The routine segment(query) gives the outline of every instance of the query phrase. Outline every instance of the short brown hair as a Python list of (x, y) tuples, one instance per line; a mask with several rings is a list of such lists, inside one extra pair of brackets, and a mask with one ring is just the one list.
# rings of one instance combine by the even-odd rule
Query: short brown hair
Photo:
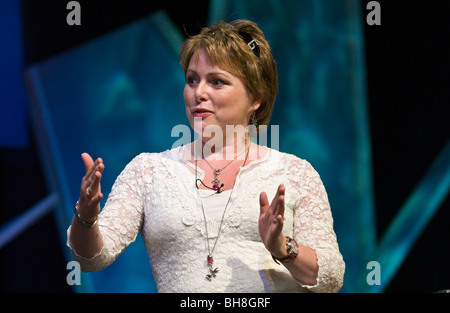
[[(240, 78), (244, 83), (253, 99), (261, 101), (261, 105), (255, 113), (259, 131), (259, 125), (268, 125), (269, 123), (278, 89), (278, 81), (276, 65), (275, 61), (272, 55), (270, 47), (263, 33), (256, 23), (246, 20), (237, 20), (230, 23), (218, 23), (209, 27), (203, 28), (199, 34), (188, 38), (183, 44), (180, 53), (180, 62), (184, 72), (186, 73), (192, 56), (201, 49), (204, 49), (211, 63), (227, 71)], [(259, 50), (259, 56), (255, 54), (243, 37), (242, 33), (250, 35), (257, 43)]]

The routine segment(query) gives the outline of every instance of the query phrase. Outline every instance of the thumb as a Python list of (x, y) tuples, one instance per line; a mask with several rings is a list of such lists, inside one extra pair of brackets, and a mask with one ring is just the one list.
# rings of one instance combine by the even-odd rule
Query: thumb
[(82, 159), (84, 164), (86, 173), (87, 173), (94, 163), (94, 162), (91, 156), (87, 153), (83, 153), (81, 156)]
[(259, 202), (260, 200), (260, 214), (264, 214), (268, 207), (269, 207), (269, 203), (267, 195), (265, 192), (261, 192)]

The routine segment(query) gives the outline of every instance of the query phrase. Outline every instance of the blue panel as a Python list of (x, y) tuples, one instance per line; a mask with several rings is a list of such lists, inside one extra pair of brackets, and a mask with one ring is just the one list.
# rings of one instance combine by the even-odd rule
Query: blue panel
[(351, 290), (351, 284), (346, 283), (359, 278), (367, 263), (375, 244), (375, 227), (373, 215), (373, 204), (370, 141), (365, 88), (365, 70), (361, 13), (358, 1), (321, 1), (315, 0), (295, 1), (264, 1), (256, 0), (237, 1), (213, 1), (210, 21), (246, 18), (252, 18), (262, 29), (271, 45), (279, 73), (279, 90), (272, 122), (280, 125), (280, 150), (294, 154), (311, 162), (318, 171), (326, 187), (332, 208), (340, 248), (346, 263), (346, 271), (344, 289)]
[(25, 104), (25, 91), (23, 81), (22, 38), (20, 12), (20, 0), (0, 1), (0, 101), (0, 147), (20, 147), (28, 144)]
[[(427, 173), (400, 210), (380, 242), (376, 242), (372, 180), (370, 139), (366, 98), (363, 26), (365, 19), (361, 14), (359, 1), (292, 0), (274, 1), (270, 0), (224, 1), (216, 0), (211, 3), (210, 22), (242, 18), (254, 20), (263, 30), (270, 43), (276, 60), (279, 73), (279, 93), (271, 124), (280, 124), (280, 150), (308, 159), (321, 175), (328, 192), (335, 222), (335, 228), (346, 265), (346, 272), (342, 291), (359, 292), (379, 292), (385, 289), (420, 234), (449, 192), (450, 188), (450, 142), (445, 147)], [(381, 266), (382, 281), (380, 285), (369, 285), (366, 279), (369, 272), (366, 265), (371, 261), (377, 261)]]
[[(37, 130), (41, 136), (41, 144), (50, 184), (62, 194), (63, 204), (60, 224), (62, 237), (70, 224), (73, 214), (73, 207), (79, 195), (79, 187), (84, 170), (80, 155), (86, 151), (94, 157), (103, 157), (106, 168), (101, 186), (106, 198), (116, 177), (128, 162), (139, 153), (161, 151), (170, 148), (175, 139), (171, 137), (171, 128), (177, 124), (187, 124), (182, 93), (184, 86), (184, 76), (177, 59), (178, 50), (182, 42), (178, 34), (163, 15), (156, 14), (151, 17), (134, 23), (115, 32), (30, 68), (27, 72), (27, 78)], [(156, 291), (146, 251), (139, 235), (137, 242), (131, 245), (114, 264), (102, 271), (86, 275), (82, 290), (104, 292), (127, 292)], [(157, 26), (164, 22), (166, 37), (162, 36)], [(93, 285), (85, 286), (90, 279)], [(164, 39), (170, 37), (171, 45)]]

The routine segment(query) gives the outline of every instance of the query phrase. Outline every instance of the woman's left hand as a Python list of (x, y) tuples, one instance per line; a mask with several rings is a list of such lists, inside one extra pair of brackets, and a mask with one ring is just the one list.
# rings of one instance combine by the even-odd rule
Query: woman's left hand
[(286, 257), (287, 253), (285, 241), (286, 240), (282, 233), (284, 218), (285, 202), (284, 204), (285, 188), (283, 184), (280, 184), (270, 206), (266, 193), (262, 192), (260, 195), (260, 213), (258, 226), (261, 238), (265, 246), (271, 254), (278, 258)]

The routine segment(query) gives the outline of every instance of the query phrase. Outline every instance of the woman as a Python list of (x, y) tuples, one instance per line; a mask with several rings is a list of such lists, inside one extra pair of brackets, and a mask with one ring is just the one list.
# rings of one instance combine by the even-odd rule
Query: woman
[(240, 20), (229, 23), (220, 23), (204, 29), (199, 34), (188, 39), (182, 46), (180, 59), (186, 78), (184, 93), (187, 116), (192, 128), (201, 136), (194, 143), (159, 153), (143, 153), (132, 160), (118, 177), (101, 214), (99, 205), (103, 195), (100, 190), (100, 180), (105, 166), (100, 158), (95, 161), (86, 153), (82, 155), (86, 171), (72, 224), (68, 231), (68, 245), (84, 271), (97, 271), (112, 263), (140, 232), (145, 242), (156, 284), (159, 292), (290, 292), (303, 291), (336, 292), (342, 287), (345, 264), (339, 251), (326, 192), (318, 174), (307, 161), (251, 142), (248, 129), (259, 131), (259, 126), (268, 124), (277, 91), (277, 72), (270, 48), (261, 30), (253, 22)]

